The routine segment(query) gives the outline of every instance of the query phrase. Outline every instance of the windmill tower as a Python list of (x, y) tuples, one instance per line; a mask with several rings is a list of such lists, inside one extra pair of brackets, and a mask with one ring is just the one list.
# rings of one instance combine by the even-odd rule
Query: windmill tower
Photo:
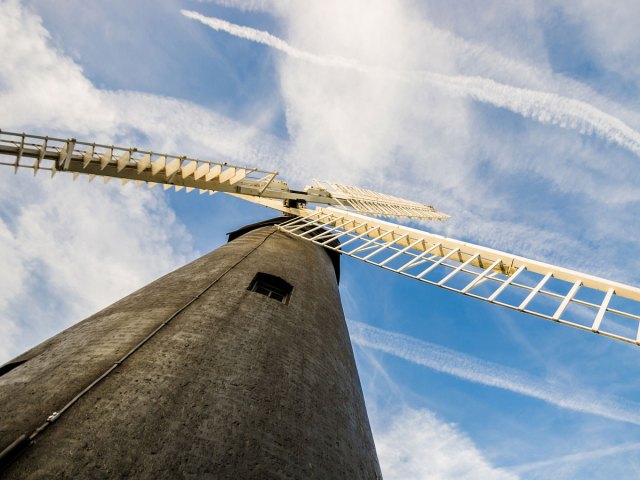
[[(152, 185), (205, 192), (220, 191), (279, 210), (288, 216), (239, 229), (231, 235), (229, 244), (164, 277), (0, 367), (2, 418), (12, 418), (0, 447), (5, 472), (18, 478), (39, 474), (79, 476), (90, 471), (102, 476), (198, 476), (250, 478), (374, 478), (380, 474), (337, 291), (340, 255), (346, 255), (426, 283), (507, 308), (630, 343), (640, 344), (640, 316), (634, 313), (640, 301), (640, 289), (385, 221), (372, 216), (402, 217), (443, 220), (446, 216), (427, 206), (354, 187), (318, 182), (302, 191), (293, 190), (273, 172), (113, 146), (3, 132), (0, 136), (0, 154), (9, 159), (4, 165), (36, 171), (64, 172)], [(627, 335), (608, 327), (616, 316), (633, 321), (636, 329)]]

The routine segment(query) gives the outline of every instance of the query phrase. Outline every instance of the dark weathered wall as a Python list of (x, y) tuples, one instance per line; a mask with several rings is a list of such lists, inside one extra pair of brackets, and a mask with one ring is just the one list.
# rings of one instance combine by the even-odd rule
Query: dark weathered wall
[[(29, 434), (176, 311), (218, 278), (210, 288), (41, 433), (0, 475), (9, 478), (128, 478), (305, 479), (375, 479), (380, 473), (342, 310), (332, 264), (322, 248), (289, 237), (270, 227), (256, 230), (158, 280), (22, 355), (29, 361), (0, 377), (0, 451), (21, 434)], [(258, 270), (280, 276), (295, 287), (288, 306), (246, 289)]]

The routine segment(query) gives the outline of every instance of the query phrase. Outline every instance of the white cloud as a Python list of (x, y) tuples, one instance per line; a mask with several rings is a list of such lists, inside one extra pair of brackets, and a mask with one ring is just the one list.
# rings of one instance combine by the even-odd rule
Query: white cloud
[(4, 260), (0, 278), (0, 308), (3, 334), (0, 338), (0, 363), (16, 354), (127, 294), (194, 257), (191, 238), (159, 194), (146, 190), (134, 191), (132, 186), (123, 188), (118, 185), (87, 184), (84, 178), (72, 184), (70, 177), (59, 176), (51, 181), (46, 174), (34, 179), (24, 171), (14, 177), (10, 170), (1, 170), (0, 209), (0, 250)]
[[(436, 38), (438, 43), (445, 44), (451, 49), (456, 68), (467, 76), (477, 76), (491, 78), (499, 82), (526, 88), (554, 93), (566, 97), (571, 97), (593, 105), (599, 109), (610, 113), (633, 125), (640, 125), (640, 117), (636, 111), (607, 97), (593, 88), (565, 75), (553, 71), (553, 67), (546, 62), (540, 60), (536, 63), (527, 63), (519, 50), (520, 55), (509, 56), (498, 49), (506, 46), (502, 44), (495, 48), (488, 44), (478, 41), (471, 42), (445, 29), (437, 27), (425, 19), (424, 24), (429, 36)], [(517, 6), (521, 7), (524, 1)]]
[[(134, 142), (126, 136), (132, 136), (141, 131), (146, 138), (145, 143), (160, 151), (188, 151), (189, 155), (212, 160), (219, 160), (269, 170), (287, 171), (292, 167), (287, 163), (288, 157), (286, 144), (271, 135), (265, 134), (257, 128), (241, 124), (208, 109), (186, 102), (170, 98), (133, 92), (123, 92), (101, 91), (100, 96), (116, 113), (119, 121), (112, 126), (114, 132), (121, 132), (125, 137), (123, 141)], [(107, 136), (109, 129), (102, 134)]]
[[(0, 259), (0, 263), (3, 267), (0, 274), (0, 313), (6, 312), (10, 305), (12, 299), (18, 298), (24, 287), (27, 277), (26, 267), (22, 261), (16, 240), (5, 221), (0, 217)], [(20, 348), (13, 348), (12, 344), (20, 333), (16, 319), (10, 318), (5, 314), (0, 320), (0, 365), (14, 353)]]
[(609, 396), (566, 388), (559, 384), (538, 379), (516, 369), (493, 363), (404, 335), (390, 332), (355, 321), (348, 321), (351, 340), (361, 346), (375, 349), (404, 359), (417, 364), (470, 381), (506, 390), (538, 399), (559, 407), (601, 416), (610, 419), (640, 425), (639, 405)]
[(196, 12), (183, 10), (181, 14), (199, 21), (212, 28), (252, 41), (264, 44), (281, 51), (294, 58), (323, 66), (351, 70), (364, 74), (377, 76), (393, 81), (420, 82), (449, 96), (467, 98), (509, 110), (542, 123), (576, 130), (583, 134), (595, 134), (621, 146), (640, 156), (640, 133), (630, 127), (621, 120), (581, 101), (551, 93), (532, 90), (499, 83), (491, 79), (457, 75), (446, 75), (425, 71), (406, 71), (367, 64), (355, 59), (334, 55), (320, 55), (293, 47), (282, 39), (263, 31), (244, 26), (237, 25), (217, 18), (204, 16)]
[(37, 122), (41, 125), (55, 125), (57, 129), (63, 130), (75, 127), (82, 133), (88, 130), (87, 117), (91, 118), (92, 129), (97, 130), (107, 128), (114, 120), (114, 115), (95, 93), (95, 89), (83, 75), (80, 67), (49, 45), (50, 36), (42, 25), (40, 18), (22, 7), (17, 0), (8, 0), (0, 3), (0, 15), (3, 27), (0, 31), (0, 49), (3, 53), (4, 68), (0, 72), (0, 101), (1, 109), (0, 118), (3, 128), (30, 126)]
[(640, 55), (637, 46), (640, 41), (640, 33), (637, 27), (637, 19), (640, 15), (640, 4), (634, 0), (621, 0), (611, 3), (607, 3), (600, 0), (581, 0), (574, 2), (570, 5), (556, 0), (549, 0), (549, 4), (554, 7), (560, 9), (569, 20), (576, 23), (583, 36), (584, 47), (590, 51), (602, 68), (622, 78), (625, 83), (640, 87), (638, 79), (640, 75)]
[[(550, 0), (546, 2), (521, 1), (516, 5), (507, 5), (503, 2), (478, 4), (461, 2), (443, 9), (435, 5), (411, 3), (415, 15), (420, 17), (423, 42), (432, 45), (432, 50), (439, 50), (452, 59), (446, 66), (438, 62), (431, 66), (443, 73), (459, 72), (469, 76), (487, 77), (503, 83), (540, 90), (578, 99), (609, 112), (633, 125), (639, 125), (640, 119), (638, 113), (608, 98), (591, 87), (569, 77), (558, 73), (548, 64), (544, 50), (544, 33), (531, 25), (541, 25), (546, 14), (556, 8), (561, 8), (569, 18), (583, 23), (591, 51), (598, 51), (599, 60), (616, 70), (620, 74), (635, 80), (638, 76), (629, 75), (629, 70), (640, 64), (630, 59), (637, 54), (638, 32), (635, 26), (633, 12), (639, 8), (635, 0), (626, 0), (607, 5), (608, 16), (603, 17), (601, 0), (583, 0), (572, 3), (568, 9), (564, 3)], [(201, 3), (212, 3), (241, 10), (261, 11), (286, 18), (292, 6), (288, 0), (200, 0)], [(459, 28), (458, 34), (446, 28)], [(442, 27), (435, 26), (439, 21)], [(456, 21), (445, 21), (452, 18)]]
[[(385, 368), (383, 359), (373, 350), (365, 346), (357, 349), (356, 358), (365, 359), (364, 362), (357, 362), (366, 395), (368, 413), (384, 478), (388, 480), (449, 479), (481, 478), (494, 479), (510, 479), (519, 478), (515, 474), (502, 468), (496, 468), (471, 438), (462, 431), (458, 425), (444, 421), (431, 411), (423, 408), (412, 408), (406, 401), (406, 397), (411, 395), (407, 389), (396, 383)], [(496, 449), (492, 446), (491, 450), (496, 454)]]
[(242, 164), (256, 163), (263, 168), (281, 166), (288, 156), (282, 142), (256, 128), (240, 124), (224, 116), (194, 104), (165, 97), (135, 92), (102, 90), (97, 88), (84, 76), (81, 68), (66, 55), (52, 47), (49, 34), (43, 26), (39, 17), (20, 5), (17, 0), (9, 0), (0, 4), (0, 16), (4, 27), (0, 32), (0, 49), (6, 53), (3, 57), (4, 68), (0, 71), (0, 123), (5, 130), (36, 131), (51, 135), (72, 133), (79, 138), (86, 135), (86, 141), (127, 142), (142, 134), (144, 144), (159, 150), (188, 149), (190, 154)]
[(376, 446), (385, 480), (462, 479), (513, 480), (519, 477), (503, 469), (493, 467), (484, 457), (470, 438), (460, 431), (456, 425), (442, 422), (430, 411), (406, 408), (388, 422), (387, 426), (375, 431)]

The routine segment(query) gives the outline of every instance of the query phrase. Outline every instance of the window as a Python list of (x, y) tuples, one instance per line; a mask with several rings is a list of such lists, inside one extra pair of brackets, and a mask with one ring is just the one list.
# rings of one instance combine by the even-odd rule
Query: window
[(258, 272), (249, 285), (248, 290), (254, 292), (261, 294), (285, 304), (288, 304), (293, 288), (294, 287), (280, 277), (260, 272)]

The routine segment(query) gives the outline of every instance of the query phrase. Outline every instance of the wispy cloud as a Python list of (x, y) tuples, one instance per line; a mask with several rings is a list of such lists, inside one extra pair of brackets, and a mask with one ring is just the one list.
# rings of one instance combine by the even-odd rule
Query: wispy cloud
[(367, 402), (367, 408), (383, 475), (386, 480), (407, 480), (442, 479), (473, 479), (478, 478), (500, 480), (513, 480), (518, 475), (506, 469), (496, 467), (491, 460), (487, 458), (482, 448), (457, 425), (446, 421), (430, 410), (422, 408), (412, 408), (405, 399), (407, 391), (394, 381), (385, 368), (383, 359), (378, 356), (374, 350), (366, 347), (358, 349), (357, 357), (365, 359), (358, 364)]
[(155, 278), (175, 268), (195, 256), (190, 236), (159, 192), (116, 185), (89, 184), (84, 181), (72, 182), (70, 177), (59, 176), (51, 180), (46, 176), (34, 178), (25, 171), (16, 176), (7, 168), (0, 172), (0, 274), (0, 359), (0, 363), (106, 306)]
[(443, 422), (429, 411), (406, 408), (391, 419), (388, 426), (376, 432), (376, 445), (385, 480), (461, 479), (514, 480), (518, 478), (517, 474), (492, 466), (469, 437), (459, 430), (456, 425)]
[(502, 389), (541, 400), (559, 407), (600, 416), (611, 419), (640, 425), (640, 405), (609, 396), (581, 391), (570, 390), (563, 386), (536, 378), (518, 370), (483, 360), (440, 346), (404, 335), (387, 331), (357, 321), (348, 321), (351, 338), (356, 344), (384, 352), (423, 366), (473, 382)]
[(356, 60), (334, 55), (320, 55), (293, 47), (283, 40), (267, 32), (236, 24), (214, 17), (208, 17), (190, 10), (181, 10), (184, 16), (199, 21), (215, 30), (222, 31), (241, 38), (266, 45), (295, 58), (322, 66), (346, 69), (369, 75), (378, 75), (397, 80), (423, 82), (450, 96), (467, 98), (505, 109), (540, 122), (578, 131), (582, 134), (595, 134), (640, 156), (640, 133), (619, 119), (584, 102), (555, 94), (507, 85), (486, 78), (455, 75), (446, 75), (424, 71), (412, 72), (395, 71), (387, 68), (367, 65)]

